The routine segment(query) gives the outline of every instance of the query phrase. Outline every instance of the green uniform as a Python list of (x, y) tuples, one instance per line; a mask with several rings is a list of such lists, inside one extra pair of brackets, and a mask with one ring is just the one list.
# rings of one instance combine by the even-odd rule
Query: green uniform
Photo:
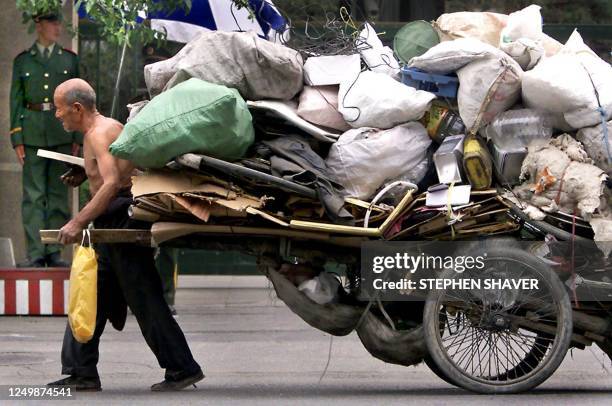
[(10, 136), (13, 146), (24, 145), (26, 154), (23, 169), (23, 192), (22, 215), (29, 258), (41, 258), (58, 251), (60, 246), (45, 246), (40, 243), (39, 229), (59, 229), (65, 224), (69, 216), (67, 187), (61, 183), (59, 177), (67, 168), (60, 162), (38, 157), (36, 153), (39, 148), (70, 154), (72, 143), (82, 144), (82, 137), (76, 133), (66, 132), (59, 121), (55, 117), (55, 110), (52, 105), (55, 88), (61, 83), (69, 79), (78, 77), (78, 60), (77, 55), (55, 44), (47, 59), (43, 56), (35, 43), (30, 49), (23, 52), (14, 59), (10, 98), (11, 126)]

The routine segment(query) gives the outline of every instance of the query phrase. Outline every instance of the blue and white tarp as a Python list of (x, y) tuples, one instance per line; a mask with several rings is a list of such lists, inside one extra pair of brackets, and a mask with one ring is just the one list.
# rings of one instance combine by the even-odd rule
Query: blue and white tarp
[[(288, 24), (271, 0), (248, 0), (254, 15), (253, 19), (246, 7), (238, 10), (231, 0), (193, 0), (190, 12), (180, 9), (168, 14), (160, 13), (148, 13), (144, 9), (141, 17), (150, 19), (152, 28), (167, 33), (167, 40), (186, 43), (203, 32), (211, 30), (230, 31), (255, 31), (260, 37), (279, 42), (287, 32)], [(81, 18), (88, 17), (82, 4), (78, 12)]]
[(279, 33), (283, 33), (287, 26), (287, 22), (282, 16), (270, 0), (248, 0), (255, 18), (251, 19), (249, 11), (245, 8), (238, 10), (231, 0), (193, 0), (191, 11), (187, 13), (183, 10), (178, 10), (168, 15), (156, 14), (149, 14), (148, 17), (151, 21), (151, 28), (161, 31), (166, 31), (169, 40), (180, 42), (188, 42), (202, 32), (208, 30), (233, 31), (254, 31), (260, 36), (274, 41)]

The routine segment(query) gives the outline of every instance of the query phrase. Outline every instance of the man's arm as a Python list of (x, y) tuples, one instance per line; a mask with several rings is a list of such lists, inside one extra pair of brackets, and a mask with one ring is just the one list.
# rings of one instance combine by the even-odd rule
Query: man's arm
[[(110, 143), (106, 142), (98, 142), (91, 146), (96, 157), (99, 174), (103, 181), (102, 185), (95, 195), (85, 207), (69, 222), (60, 230), (59, 237), (59, 241), (64, 244), (68, 244), (77, 242), (83, 229), (88, 225), (88, 223), (104, 213), (112, 200), (117, 194), (121, 186), (121, 174), (117, 159), (110, 154), (108, 150)], [(117, 138), (115, 136), (111, 137), (98, 134), (99, 138), (106, 140)], [(97, 134), (91, 134), (95, 138)]]
[(21, 77), (19, 58), (16, 58), (13, 63), (13, 68), (10, 95), (10, 121), (11, 127), (10, 134), (11, 142), (15, 151), (20, 164), (24, 164), (25, 153), (23, 143), (22, 126), (22, 122), (25, 109), (25, 100), (24, 89)]

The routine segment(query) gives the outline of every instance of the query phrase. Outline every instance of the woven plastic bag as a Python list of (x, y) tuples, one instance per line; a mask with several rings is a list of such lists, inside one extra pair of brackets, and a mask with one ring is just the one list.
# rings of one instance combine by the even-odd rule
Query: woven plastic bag
[[(73, 259), (70, 276), (68, 319), (73, 336), (80, 343), (87, 343), (93, 336), (96, 323), (97, 301), (97, 274), (98, 270), (96, 254), (90, 242), (90, 235), (87, 229), (83, 234), (83, 240), (80, 245), (76, 248)], [(87, 236), (88, 242), (87, 246), (83, 245)]]
[(191, 152), (209, 155), (219, 159), (233, 161), (242, 157), (254, 140), (254, 132), (251, 116), (246, 103), (236, 90), (193, 78), (161, 94), (144, 106), (141, 111), (126, 124), (120, 135), (109, 148), (111, 154), (119, 158), (128, 160), (142, 168), (162, 168), (171, 160), (180, 155)]

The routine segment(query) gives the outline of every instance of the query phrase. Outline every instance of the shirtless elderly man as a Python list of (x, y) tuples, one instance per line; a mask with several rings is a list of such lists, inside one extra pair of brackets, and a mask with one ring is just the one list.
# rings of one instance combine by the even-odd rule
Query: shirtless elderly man
[[(127, 312), (126, 305), (130, 307), (137, 320), (144, 338), (156, 357), (161, 367), (165, 369), (165, 380), (150, 387), (154, 391), (179, 390), (194, 384), (204, 378), (201, 368), (194, 359), (182, 332), (172, 315), (163, 297), (160, 278), (155, 268), (152, 249), (131, 244), (96, 244), (95, 248), (98, 255), (98, 301), (96, 326), (93, 338), (86, 344), (79, 343), (73, 338), (69, 325), (65, 332), (61, 356), (62, 374), (70, 376), (49, 384), (49, 386), (74, 385), (79, 390), (102, 390), (97, 368), (99, 353), (99, 342), (107, 320), (119, 331), (123, 328)], [(109, 146), (120, 134), (122, 126), (119, 122), (101, 115), (96, 109), (96, 95), (91, 86), (81, 79), (71, 79), (58, 86), (54, 95), (56, 115), (67, 131), (77, 131), (84, 134), (84, 148), (85, 172), (64, 176), (62, 180), (71, 186), (78, 186), (88, 177), (92, 197), (90, 201), (75, 217), (62, 227), (59, 237), (61, 243), (68, 244), (80, 241), (83, 229), (93, 220), (95, 228), (147, 228), (146, 224), (131, 220), (128, 215), (128, 208), (132, 203), (130, 188), (134, 167), (130, 162), (113, 157), (109, 152)]]

